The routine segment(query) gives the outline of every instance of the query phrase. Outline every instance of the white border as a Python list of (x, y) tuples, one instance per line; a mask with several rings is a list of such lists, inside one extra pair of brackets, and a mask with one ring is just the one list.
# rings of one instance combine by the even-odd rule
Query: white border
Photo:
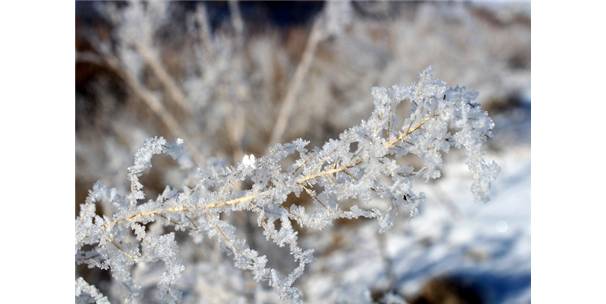
[[(74, 21), (75, 3), (71, 1), (5, 1), (0, 9), (0, 84), (0, 115), (1, 149), (0, 166), (2, 191), (0, 229), (2, 246), (0, 260), (4, 281), (0, 300), (4, 303), (73, 303), (74, 265), (73, 259), (74, 207)], [(605, 188), (605, 132), (606, 74), (604, 36), (606, 9), (593, 2), (594, 6), (574, 2), (534, 1), (532, 5), (532, 246), (532, 287), (533, 303), (594, 303), (603, 299), (606, 254), (605, 239), (606, 226), (605, 197), (601, 190)]]
[(0, 222), (1, 243), (0, 270), (3, 278), (0, 299), (1, 303), (72, 303), (74, 299), (74, 219), (75, 120), (74, 71), (75, 1), (4, 1), (0, 8), (0, 120), (1, 143), (0, 168), (1, 175)]
[(532, 3), (532, 212), (532, 301), (538, 303), (597, 303), (604, 300), (604, 279), (606, 252), (606, 216), (604, 205), (606, 199), (601, 190), (605, 189), (606, 137), (605, 133), (606, 73), (604, 36), (606, 9), (596, 1), (591, 4), (569, 1), (542, 1)]

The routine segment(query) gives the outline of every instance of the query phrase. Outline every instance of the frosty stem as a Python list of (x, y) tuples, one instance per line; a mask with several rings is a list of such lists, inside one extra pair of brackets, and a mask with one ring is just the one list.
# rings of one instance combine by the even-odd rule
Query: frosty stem
[[(192, 211), (197, 209), (206, 210), (223, 208), (249, 202), (268, 193), (272, 190), (267, 190), (261, 192), (248, 194), (229, 200), (223, 200), (212, 202), (199, 206), (190, 206), (184, 205), (134, 213), (133, 215), (118, 218), (106, 224), (106, 228), (109, 230), (116, 224), (123, 221), (134, 222), (141, 218), (149, 216), (155, 216), (165, 214), (178, 213)], [(359, 159), (350, 163), (326, 170), (321, 171), (313, 174), (306, 175), (297, 179), (297, 184), (302, 186), (311, 180), (341, 172), (354, 167), (360, 163)], [(399, 135), (385, 143), (385, 148), (392, 148), (398, 143), (404, 140), (411, 134), (422, 127), (433, 116), (427, 116), (417, 124), (409, 128), (405, 131), (400, 132)]]

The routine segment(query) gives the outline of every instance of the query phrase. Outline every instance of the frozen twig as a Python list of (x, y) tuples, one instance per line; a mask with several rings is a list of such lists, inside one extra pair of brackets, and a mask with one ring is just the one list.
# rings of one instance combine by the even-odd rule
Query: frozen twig
[[(132, 266), (148, 262), (162, 261), (166, 268), (159, 283), (166, 301), (176, 302), (180, 298), (173, 287), (185, 268), (179, 261), (174, 233), (163, 234), (146, 229), (144, 225), (171, 226), (180, 231), (189, 231), (195, 238), (203, 232), (220, 243), (232, 254), (235, 266), (251, 272), (257, 282), (266, 282), (277, 291), (284, 302), (300, 303), (303, 295), (293, 285), (313, 258), (313, 250), (300, 248), (298, 231), (293, 228), (295, 223), (302, 228), (320, 230), (330, 225), (337, 219), (369, 218), (377, 220), (380, 233), (390, 228), (399, 213), (413, 214), (416, 207), (425, 197), (413, 190), (413, 183), (439, 178), (443, 166), (442, 155), (457, 147), (463, 150), (473, 179), (471, 189), (477, 200), (487, 200), (491, 184), (498, 172), (498, 166), (483, 158), (482, 145), (490, 135), (493, 123), (475, 100), (477, 94), (460, 87), (451, 87), (433, 78), (429, 69), (421, 73), (418, 84), (372, 89), (375, 109), (367, 120), (343, 132), (337, 140), (330, 140), (320, 149), (307, 150), (307, 141), (299, 139), (291, 143), (274, 145), (262, 158), (246, 155), (236, 167), (215, 166), (199, 168), (195, 174), (196, 186), (178, 191), (168, 187), (158, 198), (146, 200), (139, 177), (152, 166), (151, 159), (155, 154), (167, 154), (175, 158), (180, 158), (182, 141), (170, 144), (163, 138), (151, 138), (136, 152), (134, 165), (128, 168), (130, 191), (125, 196), (97, 184), (90, 193), (76, 221), (76, 244), (80, 264), (111, 269), (113, 277), (135, 291), (138, 285), (131, 276)], [(287, 246), (296, 266), (287, 276), (268, 266), (268, 258), (247, 246), (246, 240), (240, 237), (236, 227), (226, 221), (226, 215), (241, 211), (257, 217), (257, 223), (266, 239), (279, 247)], [(101, 217), (95, 214), (95, 201), (109, 201), (116, 209), (111, 217)], [(293, 204), (287, 207), (285, 203), (292, 193), (297, 197), (305, 191), (313, 198), (312, 206)], [(395, 109), (402, 100), (410, 100), (412, 115), (407, 119), (397, 118)], [(420, 158), (422, 170), (401, 162), (405, 155), (414, 155)], [(376, 198), (380, 200), (379, 207), (369, 207), (367, 203)], [(298, 159), (285, 166), (284, 162), (298, 153)], [(392, 132), (394, 122), (402, 126), (399, 132)], [(239, 188), (243, 181), (251, 185), (246, 191)]]

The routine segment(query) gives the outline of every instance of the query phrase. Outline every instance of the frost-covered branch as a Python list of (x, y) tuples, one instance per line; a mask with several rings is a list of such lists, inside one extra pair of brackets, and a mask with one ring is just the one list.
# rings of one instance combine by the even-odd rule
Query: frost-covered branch
[(97, 288), (91, 285), (82, 278), (80, 276), (76, 281), (76, 291), (75, 295), (77, 300), (76, 303), (81, 304), (89, 303), (106, 304), (110, 303), (106, 296), (105, 296), (98, 291)]
[[(248, 155), (234, 168), (211, 163), (191, 174), (196, 186), (179, 190), (168, 187), (155, 199), (146, 199), (139, 177), (150, 168), (153, 155), (167, 154), (176, 159), (184, 157), (183, 142), (169, 143), (163, 138), (149, 138), (135, 156), (135, 163), (127, 170), (131, 186), (128, 194), (121, 194), (100, 184), (94, 186), (76, 221), (76, 247), (78, 263), (111, 270), (114, 277), (132, 291), (131, 301), (138, 301), (140, 287), (131, 275), (132, 269), (150, 262), (162, 262), (166, 267), (158, 284), (164, 301), (177, 302), (180, 295), (175, 285), (185, 269), (178, 259), (178, 246), (174, 233), (161, 235), (162, 230), (150, 228), (170, 226), (175, 230), (187, 232), (195, 241), (207, 236), (221, 243), (233, 257), (235, 266), (250, 271), (257, 282), (265, 282), (278, 291), (283, 300), (297, 303), (302, 301), (302, 295), (293, 285), (312, 260), (313, 249), (303, 249), (298, 242), (299, 228), (321, 230), (339, 219), (376, 218), (381, 232), (389, 229), (398, 213), (413, 214), (424, 195), (414, 190), (414, 183), (440, 178), (444, 154), (455, 148), (463, 150), (473, 179), (471, 189), (477, 200), (487, 201), (491, 185), (498, 172), (496, 164), (483, 158), (482, 145), (490, 136), (493, 123), (476, 101), (477, 94), (462, 87), (451, 87), (433, 78), (429, 69), (421, 73), (419, 81), (411, 86), (394, 86), (390, 88), (372, 88), (375, 109), (367, 120), (343, 132), (338, 139), (331, 139), (320, 148), (309, 149), (306, 141), (299, 139), (290, 143), (273, 145), (265, 156), (258, 158)], [(225, 215), (237, 212), (249, 212), (257, 217), (257, 224), (263, 231), (265, 238), (279, 247), (287, 246), (297, 266), (287, 276), (268, 266), (268, 258), (248, 246), (235, 227), (227, 221)], [(112, 217), (95, 215), (95, 203), (102, 200), (112, 202)], [(410, 116), (405, 119), (398, 117), (397, 106), (402, 102), (410, 102)], [(314, 201), (311, 205), (301, 205), (301, 192), (309, 194)], [(419, 159), (422, 165), (416, 167), (406, 162), (411, 156)], [(299, 203), (286, 205), (287, 198), (299, 197)], [(239, 185), (250, 185), (244, 189)]]

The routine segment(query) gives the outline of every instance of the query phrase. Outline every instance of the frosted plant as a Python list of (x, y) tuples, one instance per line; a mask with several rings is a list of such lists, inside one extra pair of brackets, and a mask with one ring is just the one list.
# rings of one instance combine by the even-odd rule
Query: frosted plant
[[(483, 158), (482, 145), (491, 135), (493, 123), (476, 101), (477, 93), (460, 86), (451, 87), (432, 77), (430, 68), (421, 73), (418, 82), (410, 86), (376, 87), (371, 90), (375, 108), (368, 119), (340, 134), (339, 139), (331, 139), (320, 148), (309, 149), (307, 140), (298, 139), (290, 143), (273, 145), (265, 156), (246, 155), (236, 167), (212, 163), (194, 172), (195, 185), (178, 190), (167, 186), (164, 192), (154, 199), (146, 198), (139, 178), (151, 167), (153, 155), (166, 154), (178, 160), (186, 157), (182, 139), (173, 144), (160, 137), (148, 139), (136, 154), (134, 164), (127, 170), (131, 190), (125, 195), (99, 184), (93, 187), (76, 220), (76, 263), (110, 270), (114, 279), (123, 284), (129, 292), (128, 302), (139, 302), (141, 298), (141, 285), (132, 273), (157, 262), (165, 266), (156, 289), (162, 302), (177, 302), (180, 298), (178, 284), (185, 267), (178, 257), (178, 244), (173, 231), (164, 235), (162, 227), (169, 227), (178, 232), (187, 232), (196, 243), (205, 237), (220, 243), (232, 257), (236, 267), (250, 271), (257, 282), (265, 282), (278, 292), (283, 301), (298, 303), (303, 301), (301, 292), (293, 286), (313, 258), (313, 249), (302, 248), (298, 241), (298, 229), (322, 230), (338, 219), (368, 218), (377, 220), (380, 232), (389, 229), (398, 213), (413, 215), (424, 195), (415, 191), (414, 183), (440, 178), (444, 154), (455, 148), (463, 150), (472, 178), (471, 191), (480, 202), (489, 199), (490, 186), (499, 170), (496, 164)], [(269, 266), (268, 258), (250, 247), (235, 227), (227, 221), (228, 214), (247, 212), (255, 215), (266, 239), (280, 247), (287, 247), (297, 265), (288, 275)], [(95, 215), (97, 201), (111, 202), (111, 215)], [(312, 204), (286, 204), (287, 198), (300, 198), (305, 191), (313, 200)], [(398, 117), (396, 109), (401, 102), (410, 102), (410, 116), (405, 119)], [(409, 164), (410, 156), (419, 159), (416, 166)], [(90, 294), (96, 299), (101, 296)]]
[(76, 291), (75, 296), (76, 294), (77, 303), (89, 303), (106, 304), (110, 303), (108, 299), (104, 296), (93, 286), (87, 283), (83, 278), (79, 277), (76, 281)]

